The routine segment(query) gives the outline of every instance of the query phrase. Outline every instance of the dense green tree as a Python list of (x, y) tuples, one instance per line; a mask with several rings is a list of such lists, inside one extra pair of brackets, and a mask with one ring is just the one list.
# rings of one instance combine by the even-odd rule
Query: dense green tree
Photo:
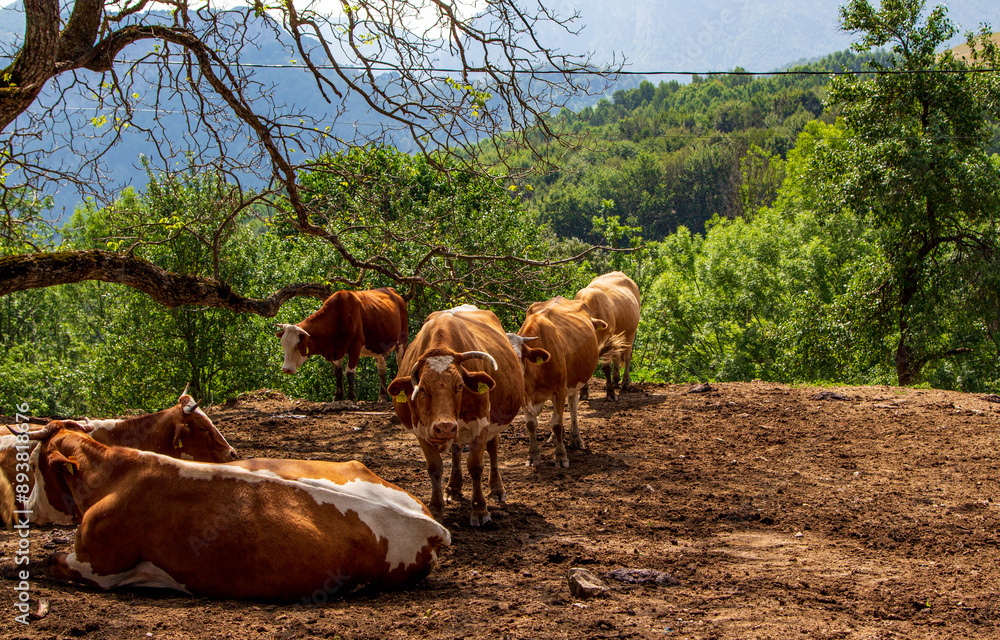
[(880, 306), (875, 318), (886, 337), (895, 341), (894, 364), (899, 384), (917, 383), (924, 365), (971, 351), (968, 333), (956, 330), (948, 320), (968, 303), (967, 295), (983, 301), (995, 296), (987, 279), (961, 286), (957, 273), (977, 273), (994, 266), (1000, 217), (1000, 162), (988, 152), (992, 131), (988, 124), (1000, 115), (995, 80), (968, 73), (974, 64), (988, 62), (994, 69), (998, 60), (995, 48), (986, 43), (986, 37), (969, 36), (969, 44), (978, 52), (973, 60), (958, 59), (950, 52), (938, 53), (940, 46), (956, 33), (943, 7), (936, 7), (923, 19), (924, 0), (884, 0), (877, 10), (866, 0), (853, 0), (841, 9), (842, 28), (862, 34), (857, 51), (889, 46), (893, 56), (888, 62), (872, 62), (873, 70), (885, 72), (871, 77), (842, 76), (830, 83), (829, 102), (840, 110), (849, 135), (846, 144), (828, 147), (825, 160), (816, 164), (813, 179), (822, 187), (827, 211), (851, 209), (873, 228), (886, 268), (872, 275), (868, 295)]

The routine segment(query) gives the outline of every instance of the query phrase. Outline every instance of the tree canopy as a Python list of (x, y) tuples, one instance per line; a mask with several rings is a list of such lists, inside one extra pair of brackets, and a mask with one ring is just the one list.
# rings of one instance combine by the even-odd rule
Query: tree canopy
[[(56, 0), (24, 0), (25, 33), (0, 76), (0, 197), (8, 213), (0, 227), (9, 244), (41, 248), (31, 241), (33, 229), (47, 225), (38, 207), (22, 206), (57, 181), (84, 187), (103, 203), (117, 196), (105, 186), (115, 181), (102, 173), (103, 162), (123, 136), (143, 136), (155, 143), (158, 156), (145, 159), (158, 173), (194, 168), (222, 175), (240, 196), (226, 203), (232, 215), (266, 201), (289, 210), (288, 223), (296, 232), (324, 239), (356, 272), (377, 271), (398, 284), (424, 283), (422, 278), (356, 252), (328, 225), (318, 224), (314, 200), (302, 191), (301, 174), (320, 170), (315, 158), (404, 134), (440, 170), (473, 169), (483, 173), (481, 146), (489, 145), (493, 163), (502, 166), (512, 153), (524, 151), (543, 164), (554, 147), (536, 143), (529, 130), (570, 145), (569, 136), (550, 130), (545, 115), (607, 74), (583, 57), (548, 49), (535, 33), (544, 22), (572, 30), (573, 16), (559, 17), (542, 5), (503, 0), (482, 5), (419, 0), (340, 3), (327, 12), (315, 3), (225, 5), (168, 1), (166, 12), (143, 0), (121, 4), (79, 0), (64, 7)], [(281, 95), (254, 75), (266, 41), (274, 41), (296, 66), (309, 70), (312, 88), (332, 103), (328, 114), (303, 113), (295, 107), (295, 96)], [(53, 273), (92, 263), (96, 255), (43, 255), (8, 260), (9, 270), (0, 271), (3, 290), (9, 291), (39, 279), (3, 277), (52, 261)], [(115, 260), (134, 277), (124, 280), (106, 255), (101, 268), (77, 269), (78, 280), (96, 276), (142, 288), (147, 267), (127, 251)], [(62, 167), (50, 163), (52, 134), (83, 158), (80, 166)], [(352, 128), (358, 106), (376, 120), (373, 126)], [(437, 246), (425, 258), (462, 260)], [(204, 305), (225, 300), (208, 285)], [(251, 195), (244, 182), (251, 177), (259, 179)], [(295, 291), (276, 292), (277, 299)]]

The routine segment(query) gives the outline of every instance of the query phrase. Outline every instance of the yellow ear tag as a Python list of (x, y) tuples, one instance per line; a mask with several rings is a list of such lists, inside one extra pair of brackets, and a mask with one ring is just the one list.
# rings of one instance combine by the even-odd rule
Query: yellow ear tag
[(305, 355), (308, 356), (310, 355), (310, 351), (308, 347), (306, 347), (305, 351)]
[(398, 395), (394, 397), (394, 401), (397, 403), (402, 404), (406, 402), (406, 396), (405, 392), (401, 391)]
[(535, 362), (538, 366), (539, 365), (543, 364), (543, 359), (540, 357), (538, 357)]
[(478, 391), (480, 394), (484, 394), (488, 392), (489, 388), (487, 384), (481, 381), (478, 385)]
[(65, 463), (65, 467), (67, 471), (72, 476), (75, 472), (75, 468), (73, 464), (69, 463)]
[(182, 439), (178, 438), (177, 443), (177, 448), (179, 449), (183, 447)]

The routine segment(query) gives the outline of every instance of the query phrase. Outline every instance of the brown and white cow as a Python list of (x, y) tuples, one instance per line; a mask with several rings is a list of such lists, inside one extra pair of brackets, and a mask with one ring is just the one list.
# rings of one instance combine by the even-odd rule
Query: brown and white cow
[[(616, 271), (595, 277), (587, 286), (576, 293), (575, 299), (587, 303), (594, 317), (604, 320), (608, 327), (597, 331), (598, 342), (605, 342), (610, 335), (623, 344), (623, 348), (610, 350), (607, 361), (602, 361), (602, 367), (606, 378), (607, 400), (617, 400), (615, 389), (619, 382), (621, 364), (624, 363), (624, 374), (621, 380), (623, 388), (630, 385), (630, 370), (633, 344), (640, 319), (640, 294), (637, 284), (622, 272)], [(586, 386), (582, 395), (586, 398)]]
[(404, 426), (415, 435), (425, 456), (432, 485), (430, 511), (438, 518), (443, 517), (444, 501), (441, 484), (443, 469), (441, 453), (451, 447), (452, 464), (449, 492), (450, 498), (460, 498), (462, 484), (461, 457), (462, 445), (469, 444), (468, 469), (473, 485), (470, 525), (479, 526), (491, 521), (482, 486), (484, 451), (490, 453), (490, 494), (502, 503), (506, 494), (499, 468), (497, 453), (500, 432), (508, 427), (522, 406), (523, 382), (521, 366), (499, 321), (493, 313), (470, 305), (464, 305), (453, 309), (431, 313), (408, 349), (400, 367), (400, 375), (389, 386), (396, 412)]
[(279, 324), (277, 333), (284, 352), (283, 373), (294, 374), (310, 355), (320, 355), (333, 363), (337, 387), (335, 400), (344, 400), (342, 360), (347, 359), (348, 399), (356, 401), (356, 370), (360, 356), (372, 356), (376, 358), (380, 382), (379, 401), (387, 401), (385, 356), (395, 349), (398, 362), (402, 360), (406, 348), (408, 333), (408, 317), (405, 301), (391, 288), (360, 291), (337, 291), (326, 300), (320, 309), (297, 324)]
[[(509, 337), (521, 360), (524, 373), (524, 410), (530, 439), (528, 464), (534, 466), (540, 465), (540, 451), (536, 436), (539, 415), (548, 399), (553, 403), (551, 424), (555, 450), (556, 466), (568, 467), (570, 462), (565, 447), (584, 449), (578, 425), (578, 408), (581, 390), (589, 380), (597, 366), (603, 345), (598, 343), (597, 331), (607, 328), (607, 322), (593, 317), (587, 303), (577, 300), (568, 300), (560, 296), (547, 301), (534, 303), (528, 309), (525, 321), (516, 334)], [(571, 426), (569, 438), (566, 442), (562, 420), (568, 398)], [(540, 358), (540, 352), (549, 353), (549, 359)], [(605, 331), (607, 342), (613, 338)]]
[(54, 422), (32, 436), (39, 440), (35, 462), (39, 483), (72, 497), (64, 506), (79, 523), (73, 553), (51, 555), (41, 568), (47, 576), (106, 589), (125, 586), (165, 587), (201, 596), (319, 603), (360, 588), (389, 589), (405, 587), (428, 575), (440, 547), (450, 543), (450, 535), (414, 496), (382, 480), (359, 463), (331, 463), (280, 460), (242, 461), (239, 466), (190, 462), (128, 448), (101, 445), (71, 422)]
[[(185, 389), (175, 406), (159, 412), (122, 419), (102, 420), (84, 420), (81, 425), (96, 441), (109, 445), (123, 446), (155, 452), (187, 460), (219, 463), (233, 461), (239, 456)], [(18, 453), (29, 454), (35, 442), (24, 437), (20, 440), (14, 435), (0, 437), (0, 469), (12, 483), (27, 486), (29, 492), (33, 492), (34, 477), (16, 458)], [(33, 506), (30, 521), (40, 524), (52, 523), (65, 525), (72, 524), (70, 519), (43, 499), (37, 501), (32, 497)], [(16, 480), (21, 473), (28, 473), (23, 482)]]

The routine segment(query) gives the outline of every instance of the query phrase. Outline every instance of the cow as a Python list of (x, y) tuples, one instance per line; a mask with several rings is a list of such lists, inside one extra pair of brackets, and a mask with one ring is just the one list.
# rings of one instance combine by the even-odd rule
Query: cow
[[(114, 420), (82, 420), (81, 427), (90, 432), (92, 437), (102, 444), (124, 446), (146, 450), (188, 460), (219, 463), (235, 460), (238, 456), (210, 419), (187, 392), (186, 387), (175, 406), (156, 413)], [(10, 481), (14, 482), (17, 474), (25, 472), (23, 467), (19, 468), (16, 458), (19, 450), (27, 454), (34, 442), (23, 438), (20, 443), (15, 435), (0, 437), (0, 468)], [(65, 525), (72, 524), (67, 517), (43, 502), (33, 510), (30, 521), (40, 524), (51, 523)], [(27, 486), (30, 492), (34, 480), (29, 472), (24, 482), (15, 482)]]
[[(602, 361), (602, 367), (606, 380), (606, 399), (617, 400), (615, 388), (618, 384), (621, 366), (624, 362), (624, 372), (621, 381), (623, 390), (630, 385), (630, 371), (633, 345), (640, 318), (640, 293), (636, 283), (623, 273), (615, 271), (594, 278), (587, 286), (576, 293), (575, 299), (587, 303), (594, 317), (604, 320), (608, 327), (597, 331), (598, 342), (603, 342), (610, 336), (616, 336), (623, 344), (623, 349), (614, 349), (609, 352), (607, 360)], [(582, 397), (587, 397), (587, 387), (584, 387)]]
[(398, 363), (403, 359), (408, 337), (408, 317), (405, 301), (391, 288), (360, 291), (338, 290), (326, 300), (319, 310), (297, 324), (278, 324), (276, 334), (285, 353), (281, 372), (293, 375), (311, 355), (320, 355), (333, 363), (337, 386), (335, 400), (344, 400), (342, 361), (347, 357), (348, 399), (356, 401), (356, 370), (360, 356), (375, 356), (380, 381), (379, 402), (387, 402), (385, 356), (395, 350)]
[[(524, 410), (529, 436), (529, 466), (540, 465), (540, 451), (536, 436), (539, 415), (546, 401), (552, 399), (553, 407), (551, 423), (555, 450), (555, 462), (557, 466), (568, 467), (570, 462), (565, 448), (585, 448), (578, 427), (578, 408), (581, 391), (592, 375), (602, 354), (615, 339), (605, 330), (604, 343), (598, 344), (597, 332), (608, 328), (604, 320), (593, 318), (587, 303), (558, 296), (544, 302), (536, 302), (528, 308), (525, 321), (516, 334), (509, 337), (521, 361), (524, 373)], [(568, 441), (565, 437), (562, 420), (567, 398), (569, 402), (571, 427)], [(547, 360), (539, 357), (539, 351), (547, 352), (550, 356)]]
[(319, 603), (361, 588), (394, 589), (409, 586), (428, 575), (442, 546), (450, 544), (450, 535), (415, 497), (376, 476), (360, 463), (267, 460), (221, 465), (192, 462), (128, 448), (102, 445), (73, 423), (56, 421), (30, 436), (39, 442), (32, 455), (40, 484), (71, 497), (60, 506), (79, 523), (72, 554), (53, 554), (38, 567), (49, 577), (105, 589), (128, 586), (168, 588), (204, 597)]
[(484, 450), (490, 455), (490, 494), (501, 504), (506, 498), (497, 456), (499, 433), (507, 427), (521, 408), (523, 395), (523, 378), (520, 364), (498, 319), (493, 313), (469, 304), (448, 310), (431, 313), (410, 345), (400, 365), (400, 374), (387, 389), (394, 398), (394, 408), (403, 425), (416, 437), (425, 457), (432, 486), (430, 510), (439, 519), (443, 517), (444, 499), (441, 486), (443, 467), (441, 453), (451, 447), (452, 458), (449, 497), (456, 499), (462, 496), (461, 445), (469, 445), (467, 465), (472, 484), (471, 526), (481, 526), (491, 521), (482, 486)]

